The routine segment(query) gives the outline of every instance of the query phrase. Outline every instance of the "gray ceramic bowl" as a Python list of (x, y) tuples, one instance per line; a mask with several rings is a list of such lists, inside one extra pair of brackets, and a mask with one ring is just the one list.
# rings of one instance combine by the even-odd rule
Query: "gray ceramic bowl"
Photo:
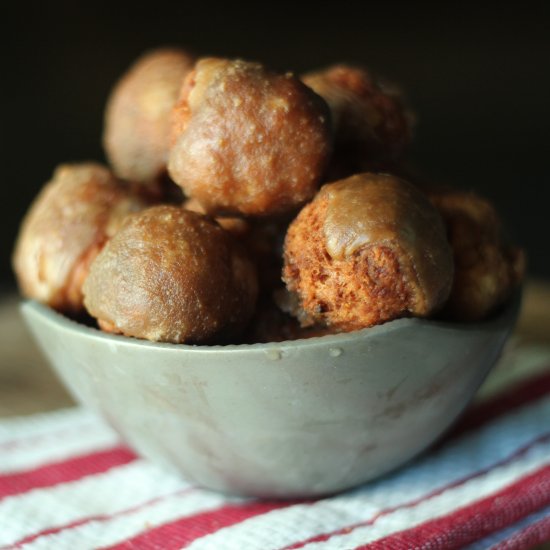
[(201, 485), (226, 492), (265, 497), (299, 497), (321, 495), (352, 487), (397, 467), (427, 447), (458, 417), (497, 359), (517, 317), (520, 299), (518, 295), (499, 316), (485, 323), (462, 325), (415, 319), (402, 319), (356, 332), (281, 343), (223, 346), (196, 346), (161, 344), (112, 335), (78, 324), (33, 301), (23, 304), (24, 317), (60, 377), (79, 401), (100, 411), (139, 454), (178, 469), (185, 477)]

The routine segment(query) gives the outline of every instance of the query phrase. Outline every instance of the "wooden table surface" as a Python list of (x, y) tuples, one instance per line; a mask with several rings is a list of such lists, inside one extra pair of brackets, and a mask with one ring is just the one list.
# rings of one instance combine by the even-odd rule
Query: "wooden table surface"
[[(48, 411), (72, 405), (73, 401), (47, 365), (23, 323), (18, 311), (19, 298), (14, 293), (0, 297), (0, 417), (23, 415)], [(532, 281), (526, 285), (520, 319), (515, 333), (516, 337), (515, 342), (521, 345), (533, 344), (550, 345), (550, 282)]]

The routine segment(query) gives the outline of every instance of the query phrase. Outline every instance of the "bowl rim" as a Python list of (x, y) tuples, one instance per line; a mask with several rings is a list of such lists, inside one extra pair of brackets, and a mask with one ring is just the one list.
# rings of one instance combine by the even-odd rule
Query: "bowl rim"
[(181, 351), (204, 354), (223, 351), (232, 353), (250, 350), (258, 351), (289, 350), (296, 348), (304, 348), (324, 346), (337, 348), (348, 345), (356, 341), (413, 327), (424, 326), (437, 330), (467, 332), (507, 327), (511, 329), (518, 315), (521, 303), (521, 289), (517, 289), (496, 314), (484, 321), (464, 323), (411, 317), (397, 319), (378, 325), (354, 331), (282, 341), (246, 344), (207, 345), (193, 344), (178, 344), (163, 342), (157, 342), (116, 334), (106, 333), (97, 328), (88, 326), (78, 322), (35, 300), (23, 300), (20, 307), (24, 316), (38, 317), (44, 322), (72, 333), (101, 342), (121, 344), (126, 346), (150, 349)]

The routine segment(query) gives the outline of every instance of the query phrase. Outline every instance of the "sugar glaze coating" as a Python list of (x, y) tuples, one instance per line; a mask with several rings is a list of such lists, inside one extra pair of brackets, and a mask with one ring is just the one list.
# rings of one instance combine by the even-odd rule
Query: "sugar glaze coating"
[(450, 291), (453, 272), (452, 255), (439, 214), (422, 193), (406, 182), (390, 175), (364, 173), (323, 187), (315, 199), (302, 210), (289, 228), (285, 242), (285, 264), (283, 276), (289, 290), (297, 295), (299, 306), (294, 313), (299, 317), (303, 325), (322, 323), (340, 330), (355, 330), (407, 315), (428, 316), (442, 306)]
[(291, 74), (282, 75), (268, 70), (258, 63), (212, 58), (199, 60), (195, 69), (185, 80), (179, 101), (174, 110), (171, 147), (168, 167), (171, 178), (181, 186), (188, 196), (198, 199), (208, 213), (215, 214), (273, 215), (289, 211), (313, 197), (329, 160), (332, 142), (328, 107), (322, 99)]
[(238, 335), (248, 322), (254, 309), (257, 293), (257, 283), (254, 265), (231, 235), (210, 218), (178, 207), (161, 205), (146, 210), (129, 218), (117, 234), (105, 247), (92, 264), (89, 276), (84, 285), (85, 305), (89, 313), (96, 318), (104, 330), (150, 340), (175, 343), (202, 343), (221, 342)]

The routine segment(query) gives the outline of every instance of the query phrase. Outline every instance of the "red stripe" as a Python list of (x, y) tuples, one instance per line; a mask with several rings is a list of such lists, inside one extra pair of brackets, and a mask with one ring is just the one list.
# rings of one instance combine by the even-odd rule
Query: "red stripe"
[(261, 502), (250, 502), (243, 504), (230, 504), (217, 509), (204, 512), (170, 522), (144, 532), (119, 544), (103, 549), (104, 550), (123, 550), (152, 549), (175, 550), (186, 546), (195, 540), (258, 515), (264, 514), (274, 510), (291, 506), (298, 503), (297, 501), (278, 501), (274, 502), (265, 501)]
[(545, 371), (525, 381), (519, 382), (511, 388), (504, 391), (493, 397), (474, 405), (468, 409), (461, 419), (441, 443), (445, 444), (447, 439), (456, 437), (463, 434), (464, 432), (474, 430), (500, 416), (508, 413), (550, 393), (550, 371)]
[(384, 549), (399, 550), (408, 548), (438, 550), (451, 550), (461, 548), (485, 537), (514, 523), (550, 503), (550, 465), (543, 467), (508, 486), (503, 490), (440, 518), (426, 522), (415, 527), (389, 536), (357, 548), (357, 550), (379, 550)]
[(366, 520), (329, 532), (323, 533), (295, 543), (280, 550), (294, 550), (314, 542), (324, 542), (335, 536), (349, 533), (357, 528), (373, 525), (380, 518), (391, 514), (398, 510), (415, 507), (425, 501), (442, 494), (448, 490), (455, 488), (471, 480), (486, 474), (496, 468), (512, 462), (522, 456), (532, 448), (539, 444), (550, 440), (550, 431), (532, 441), (505, 458), (495, 463), (488, 467), (445, 485), (415, 499), (396, 506), (383, 509), (370, 518)]
[(175, 492), (151, 499), (138, 505), (110, 514), (100, 514), (79, 519), (64, 525), (49, 528), (27, 536), (9, 545), (0, 547), (0, 550), (6, 550), (16, 548), (47, 535), (51, 535), (56, 534), (94, 522), (99, 523), (107, 521), (139, 511), (147, 507), (175, 496), (180, 496), (187, 493), (195, 491), (197, 487), (186, 487)]
[(525, 550), (533, 547), (536, 545), (550, 541), (550, 516), (547, 516), (539, 520), (514, 533), (511, 537), (491, 547), (491, 550)]
[(88, 475), (102, 473), (116, 466), (122, 465), (135, 460), (136, 456), (125, 447), (117, 447), (72, 458), (66, 460), (49, 464), (30, 470), (9, 474), (0, 474), (0, 498), (26, 492), (32, 489), (50, 487), (62, 483), (73, 481)]

